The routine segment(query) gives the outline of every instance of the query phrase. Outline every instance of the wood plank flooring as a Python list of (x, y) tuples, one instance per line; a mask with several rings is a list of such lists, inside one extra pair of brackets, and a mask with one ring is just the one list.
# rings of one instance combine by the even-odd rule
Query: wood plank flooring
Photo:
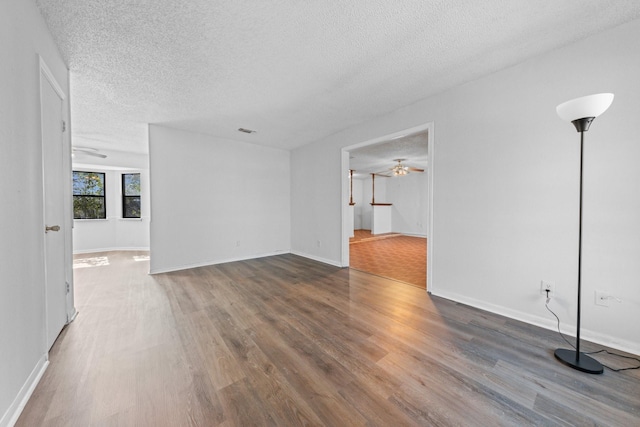
[(427, 261), (427, 239), (419, 237), (407, 236), (396, 233), (391, 233), (380, 235), (373, 235), (367, 230), (355, 230), (355, 237), (350, 239), (349, 250), (349, 262), (350, 268), (373, 274), (426, 289)]
[[(278, 426), (301, 425), (353, 426), (494, 426), (559, 425), (640, 426), (640, 371), (629, 371), (592, 376), (568, 368), (553, 359), (553, 350), (562, 344), (558, 334), (429, 295), (421, 289), (353, 270), (332, 267), (289, 254), (150, 276), (144, 253), (114, 252), (85, 256), (103, 258), (75, 270), (78, 317), (62, 333), (52, 349), (50, 365), (16, 425), (21, 426)], [(597, 348), (586, 343), (586, 350)]]

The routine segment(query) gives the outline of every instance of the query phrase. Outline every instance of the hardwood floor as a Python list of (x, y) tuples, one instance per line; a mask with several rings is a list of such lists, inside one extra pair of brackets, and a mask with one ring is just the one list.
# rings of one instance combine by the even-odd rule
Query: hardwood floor
[(427, 242), (425, 238), (408, 236), (397, 233), (391, 233), (373, 236), (369, 230), (355, 230), (355, 237), (350, 239), (349, 250), (349, 264), (351, 268), (426, 289), (427, 262), (426, 258), (427, 252)]
[[(262, 425), (396, 426), (405, 425), (470, 426), (579, 425), (640, 426), (640, 376), (637, 370), (593, 376), (570, 369), (555, 360), (552, 351), (563, 343), (555, 333), (429, 295), (421, 289), (353, 270), (332, 267), (292, 255), (285, 255), (149, 276), (144, 253), (116, 252), (86, 256), (94, 259), (75, 271), (78, 318), (63, 331), (52, 350), (50, 365), (16, 425), (21, 426), (233, 426)], [(586, 350), (597, 348), (586, 343)]]

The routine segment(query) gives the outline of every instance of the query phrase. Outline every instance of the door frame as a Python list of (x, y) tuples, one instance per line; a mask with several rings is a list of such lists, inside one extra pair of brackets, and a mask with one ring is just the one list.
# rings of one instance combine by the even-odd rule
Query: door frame
[[(74, 302), (72, 243), (72, 229), (73, 225), (72, 212), (71, 179), (71, 160), (69, 106), (68, 98), (42, 56), (38, 55), (40, 108), (42, 112), (42, 102), (43, 96), (42, 91), (43, 77), (62, 101), (61, 117), (65, 124), (65, 128), (62, 133), (62, 150), (63, 162), (60, 166), (62, 170), (63, 181), (69, 184), (63, 190), (64, 205), (63, 209), (64, 221), (62, 227), (64, 246), (64, 272), (67, 289), (65, 301), (66, 324), (72, 321), (77, 315)], [(42, 200), (43, 204), (42, 223), (43, 269), (45, 280), (43, 284), (44, 310), (44, 329), (45, 333), (44, 342), (45, 351), (48, 352), (47, 343), (48, 332), (47, 315), (47, 278), (46, 237), (44, 231), (46, 224), (45, 200), (46, 192), (45, 179), (46, 181), (45, 170), (44, 130), (41, 121), (41, 159), (42, 181)]]
[(427, 199), (428, 203), (427, 216), (427, 285), (426, 290), (430, 293), (434, 290), (433, 275), (433, 259), (434, 253), (433, 249), (434, 245), (433, 232), (434, 190), (434, 167), (435, 153), (434, 122), (429, 122), (414, 127), (402, 130), (347, 146), (342, 148), (341, 153), (341, 181), (342, 185), (341, 204), (342, 223), (341, 256), (341, 263), (342, 267), (349, 267), (349, 238), (350, 234), (348, 217), (349, 213), (349, 180), (348, 176), (349, 170), (349, 152), (358, 148), (383, 142), (406, 135), (427, 131), (427, 150), (428, 154), (427, 161)]

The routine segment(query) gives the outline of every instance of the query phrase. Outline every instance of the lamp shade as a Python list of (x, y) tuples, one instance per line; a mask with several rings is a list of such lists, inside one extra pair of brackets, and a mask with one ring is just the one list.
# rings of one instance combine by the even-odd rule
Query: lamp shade
[(593, 118), (597, 117), (606, 111), (612, 103), (614, 96), (612, 93), (601, 93), (574, 99), (563, 103), (557, 106), (556, 110), (561, 119), (571, 122), (575, 120), (586, 118)]

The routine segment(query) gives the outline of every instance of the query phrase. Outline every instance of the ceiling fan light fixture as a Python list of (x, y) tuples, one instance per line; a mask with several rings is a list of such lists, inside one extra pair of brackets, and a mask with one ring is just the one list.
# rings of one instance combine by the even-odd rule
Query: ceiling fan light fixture
[(403, 176), (408, 174), (408, 167), (400, 166), (402, 165), (398, 165), (394, 167), (393, 171), (393, 175), (396, 176)]
[(409, 172), (409, 167), (403, 165), (402, 162), (406, 159), (395, 159), (393, 160), (398, 162), (398, 164), (393, 167), (392, 170), (394, 176), (403, 176), (408, 174)]

